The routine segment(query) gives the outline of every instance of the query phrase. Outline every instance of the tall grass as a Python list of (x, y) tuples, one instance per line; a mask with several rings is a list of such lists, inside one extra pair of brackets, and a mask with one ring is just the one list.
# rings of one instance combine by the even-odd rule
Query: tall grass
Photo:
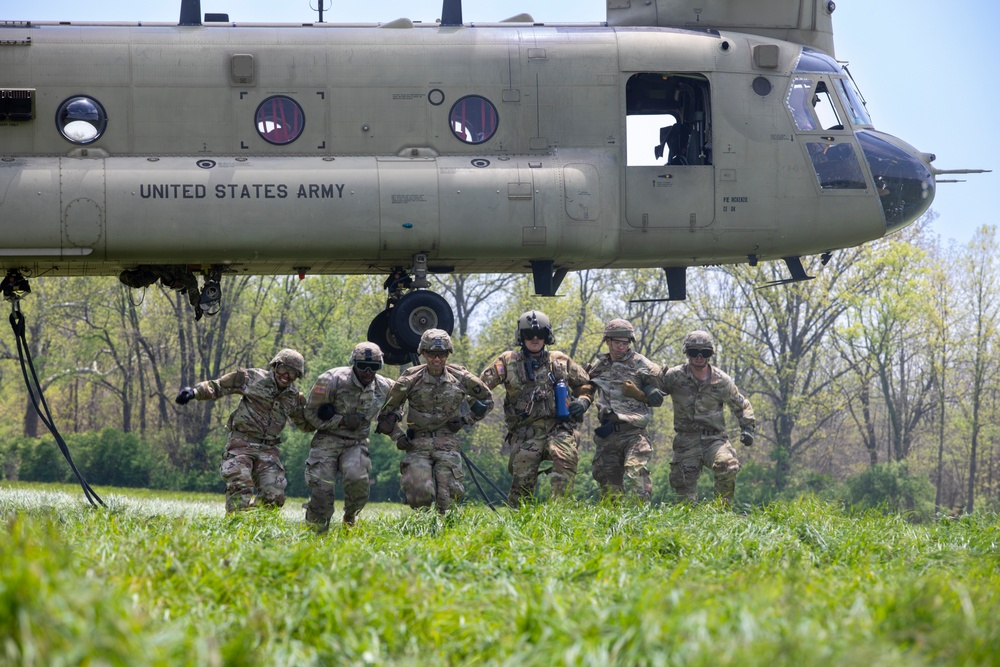
[(74, 493), (0, 486), (0, 514), (6, 534), (0, 538), (0, 661), (24, 665), (656, 665), (993, 665), (1000, 654), (1000, 530), (996, 515), (983, 514), (921, 526), (877, 512), (852, 514), (809, 497), (737, 514), (714, 505), (645, 507), (636, 505), (553, 503), (494, 514), (478, 505), (465, 505), (446, 517), (388, 505), (367, 508), (358, 526), (317, 537), (302, 528), (300, 507), (291, 500), (284, 510), (224, 516), (221, 498), (102, 493), (110, 508), (93, 511)]

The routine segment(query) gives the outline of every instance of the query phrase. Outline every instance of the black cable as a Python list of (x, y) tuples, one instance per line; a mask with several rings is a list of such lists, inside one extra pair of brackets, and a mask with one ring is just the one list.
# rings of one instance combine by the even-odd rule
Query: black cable
[(484, 480), (488, 482), (493, 489), (499, 494), (501, 498), (506, 498), (506, 493), (501, 489), (477, 466), (472, 461), (463, 451), (459, 450), (462, 457), (469, 467), (471, 472), (474, 471), (478, 473)]
[[(53, 435), (59, 448), (79, 482), (89, 503), (95, 507), (99, 504), (104, 507), (104, 502), (90, 486), (76, 466), (72, 458), (66, 443), (56, 427), (45, 399), (31, 357), (25, 335), (26, 330), (24, 317), (20, 310), (19, 301), (15, 299), (12, 303), (12, 312), (9, 319), (15, 336), (22, 373), (28, 393), (37, 414), (42, 421)], [(29, 368), (31, 379), (29, 379)]]
[(465, 454), (460, 450), (459, 450), (463, 458), (470, 467), (469, 471), (471, 477), (481, 496), (492, 511), (499, 515), (498, 511), (494, 505), (487, 496), (479, 482), (474, 471), (473, 470), (471, 462)]

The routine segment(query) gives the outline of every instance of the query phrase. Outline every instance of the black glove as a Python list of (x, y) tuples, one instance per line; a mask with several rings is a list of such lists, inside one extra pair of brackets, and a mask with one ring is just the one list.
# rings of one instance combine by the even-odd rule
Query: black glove
[(611, 435), (614, 431), (614, 423), (610, 421), (603, 421), (599, 427), (594, 430), (594, 434), (600, 437), (605, 438)]
[(349, 430), (356, 430), (364, 423), (364, 419), (362, 415), (358, 413), (349, 413), (351, 414), (344, 415), (342, 421), (342, 426)]
[(329, 403), (323, 403), (317, 410), (317, 415), (319, 419), (323, 421), (327, 421), (333, 418), (335, 414), (335, 410), (333, 405)]
[(190, 387), (182, 387), (179, 391), (175, 400), (176, 404), (184, 405), (195, 398), (195, 394), (194, 390)]
[(478, 399), (470, 404), (470, 410), (476, 417), (480, 418), (484, 417), (487, 412), (487, 404), (482, 401)]
[(399, 418), (395, 413), (391, 413), (379, 420), (376, 427), (376, 432), (387, 435), (391, 435)]
[(659, 407), (663, 405), (664, 399), (664, 393), (661, 391), (651, 386), (642, 387), (646, 396), (648, 404), (652, 407)]
[(755, 437), (754, 432), (748, 429), (744, 429), (740, 435), (740, 440), (743, 445), (749, 447), (753, 445)]
[(395, 442), (397, 449), (403, 451), (408, 451), (411, 447), (411, 443), (409, 439), (406, 434), (402, 434)]
[(446, 424), (446, 428), (452, 433), (456, 433), (460, 431), (462, 427), (462, 422), (461, 418), (454, 418), (456, 419), (449, 420)]
[(568, 408), (570, 416), (574, 418), (580, 418), (585, 412), (590, 405), (584, 400), (578, 399), (574, 399), (570, 401)]

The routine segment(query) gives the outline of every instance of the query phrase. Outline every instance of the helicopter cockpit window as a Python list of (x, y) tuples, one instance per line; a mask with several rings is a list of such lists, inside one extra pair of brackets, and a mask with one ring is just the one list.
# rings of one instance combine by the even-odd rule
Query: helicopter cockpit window
[(483, 97), (475, 95), (469, 95), (458, 100), (451, 108), (449, 120), (451, 130), (455, 137), (466, 144), (480, 144), (489, 140), (496, 133), (498, 126), (498, 116), (496, 108), (490, 101)]
[(626, 84), (626, 166), (689, 165), (711, 165), (711, 136), (709, 83), (705, 77), (694, 74), (640, 73), (632, 76)]
[(820, 141), (807, 142), (806, 146), (821, 188), (842, 190), (847, 189), (866, 189), (865, 179), (853, 146), (849, 143), (836, 143)]
[(258, 134), (269, 143), (277, 145), (285, 145), (294, 142), (303, 133), (305, 122), (304, 114), (300, 105), (294, 100), (286, 96), (277, 95), (265, 99), (257, 108), (255, 116), (255, 124)]
[(854, 125), (865, 126), (871, 126), (872, 122), (859, 92), (850, 79), (843, 78), (836, 81), (836, 84), (840, 92), (840, 98), (851, 117), (851, 120)]
[(844, 128), (835, 104), (825, 81), (814, 82), (810, 79), (794, 79), (788, 95), (787, 103), (798, 129), (803, 131), (824, 130), (840, 130)]
[(106, 130), (108, 118), (103, 106), (96, 100), (90, 97), (81, 95), (72, 97), (66, 100), (59, 106), (56, 116), (56, 124), (62, 136), (73, 144), (86, 145), (92, 143), (100, 138)]
[(840, 65), (832, 58), (826, 54), (804, 46), (794, 70), (795, 72), (840, 73), (841, 69)]

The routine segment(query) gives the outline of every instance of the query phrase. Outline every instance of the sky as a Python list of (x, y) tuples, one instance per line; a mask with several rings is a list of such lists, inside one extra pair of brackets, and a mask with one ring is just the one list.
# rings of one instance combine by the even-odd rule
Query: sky
[[(1000, 140), (990, 124), (996, 109), (1000, 109), (1000, 90), (986, 66), (995, 59), (991, 47), (1000, 15), (1000, 4), (994, 0), (839, 0), (833, 16), (836, 57), (848, 62), (876, 128), (902, 138), (917, 149), (937, 155), (934, 166), (940, 169), (970, 168), (993, 169), (994, 173), (963, 176), (965, 183), (941, 183), (931, 209), (939, 215), (931, 229), (944, 242), (968, 243), (982, 225), (1000, 225), (996, 212), (989, 205), (994, 195), (1000, 200)], [(0, 0), (0, 20), (124, 21), (177, 22), (181, 0), (51, 0), (27, 2)], [(606, 19), (605, 0), (463, 0), (464, 22), (493, 22), (524, 11), (540, 22), (598, 22)], [(382, 0), (372, 3), (325, 0), (325, 22), (384, 22), (403, 17), (431, 23), (441, 15), (441, 0)], [(228, 13), (232, 21), (300, 23), (318, 21), (318, 0), (202, 0), (202, 12)]]

